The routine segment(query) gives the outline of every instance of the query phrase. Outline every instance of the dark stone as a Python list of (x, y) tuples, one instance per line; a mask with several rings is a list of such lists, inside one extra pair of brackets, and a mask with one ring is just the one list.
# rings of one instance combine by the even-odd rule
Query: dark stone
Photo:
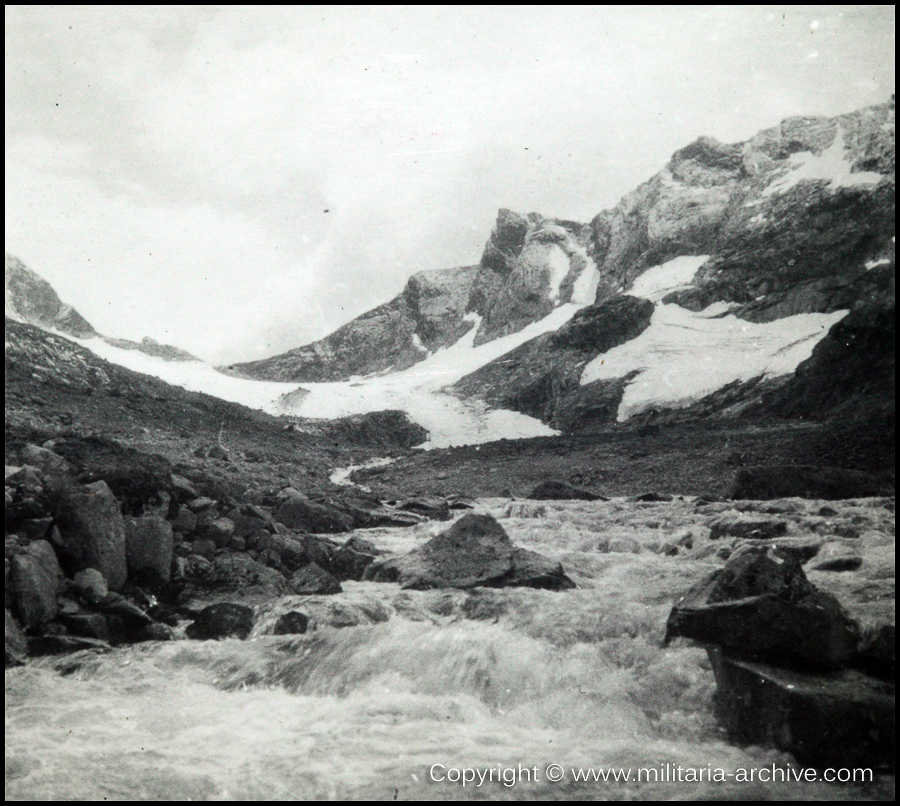
[(863, 558), (852, 549), (841, 543), (828, 543), (821, 549), (813, 560), (808, 563), (807, 568), (812, 571), (829, 571), (833, 572), (854, 571), (860, 568), (863, 563)]
[(129, 571), (132, 577), (156, 586), (165, 586), (170, 580), (174, 544), (173, 531), (168, 522), (157, 516), (145, 516), (137, 519), (129, 519), (126, 523), (126, 559)]
[(57, 595), (62, 574), (53, 547), (46, 541), (40, 540), (28, 545), (23, 553), (11, 557), (9, 578), (12, 609), (15, 616), (26, 628), (36, 627), (53, 619), (58, 612)]
[(819, 768), (832, 767), (837, 768), (858, 767), (893, 770), (895, 749), (895, 713), (893, 685), (869, 677), (855, 670), (809, 673), (730, 658), (714, 649), (709, 652), (717, 682), (716, 713), (732, 741), (770, 746), (792, 753), (801, 764)]
[(309, 625), (309, 617), (298, 611), (290, 611), (280, 616), (275, 623), (272, 629), (272, 635), (284, 635), (301, 634), (306, 633)]
[(276, 520), (290, 529), (318, 533), (337, 533), (350, 531), (353, 526), (353, 520), (351, 516), (333, 507), (313, 502), (304, 496), (298, 494), (289, 496), (281, 505), (275, 515)]
[(186, 635), (191, 639), (206, 640), (233, 637), (244, 639), (249, 635), (253, 627), (254, 613), (253, 608), (248, 606), (234, 603), (218, 603), (206, 607), (197, 614), (194, 620), (186, 629)]
[(101, 613), (74, 613), (59, 615), (59, 621), (66, 629), (69, 634), (106, 641), (110, 640), (110, 630), (106, 619)]
[(419, 589), (451, 587), (457, 588), (522, 586), (561, 590), (576, 587), (559, 565), (536, 553), (515, 547), (496, 519), (486, 515), (467, 514), (447, 530), (417, 549), (405, 555), (375, 560), (366, 571), (365, 578), (376, 581), (399, 581), (402, 588)]
[(677, 636), (688, 637), (707, 645), (715, 645), (740, 657), (769, 660), (780, 663), (793, 662), (824, 668), (837, 668), (846, 664), (855, 654), (859, 638), (858, 629), (834, 597), (820, 591), (808, 581), (799, 562), (793, 559), (781, 559), (765, 552), (745, 551), (732, 557), (723, 568), (696, 585), (673, 608), (667, 621), (666, 642)]
[(355, 536), (348, 539), (332, 556), (329, 570), (339, 579), (362, 580), (367, 568), (376, 558), (382, 554), (370, 541)]
[(725, 518), (716, 521), (711, 524), (709, 538), (715, 540), (724, 537), (734, 537), (758, 539), (769, 539), (787, 534), (787, 523), (783, 521), (761, 520), (752, 520)]
[(635, 496), (633, 500), (637, 502), (667, 502), (672, 500), (672, 496), (670, 495), (653, 492), (649, 492)]
[(449, 505), (445, 499), (435, 496), (420, 496), (420, 497), (404, 501), (397, 505), (397, 509), (418, 514), (430, 519), (439, 520), (448, 520), (450, 517)]
[(70, 573), (88, 568), (95, 568), (103, 574), (112, 590), (119, 590), (126, 581), (127, 575), (125, 524), (117, 501), (108, 485), (102, 480), (85, 486), (67, 487), (60, 497), (56, 523), (60, 530), (63, 542), (60, 555), (63, 565)]
[(339, 593), (343, 590), (338, 580), (331, 574), (315, 563), (309, 564), (295, 571), (291, 577), (289, 583), (292, 593), (300, 595), (327, 595)]
[(287, 581), (281, 573), (258, 562), (245, 554), (219, 554), (205, 567), (191, 565), (192, 580), (206, 588), (230, 592), (246, 593), (252, 591), (272, 596), (284, 595), (289, 592)]
[(893, 493), (892, 486), (876, 476), (864, 472), (833, 467), (771, 465), (740, 468), (736, 473), (727, 497), (734, 499), (767, 500), (792, 497), (832, 500), (888, 495)]
[(532, 500), (586, 500), (590, 501), (601, 500), (608, 500), (601, 496), (584, 489), (574, 487), (559, 481), (550, 480), (538, 484), (526, 497)]
[(87, 650), (99, 653), (109, 652), (111, 648), (109, 643), (103, 640), (84, 636), (80, 636), (56, 634), (44, 634), (28, 638), (28, 654), (35, 656), (66, 654)]

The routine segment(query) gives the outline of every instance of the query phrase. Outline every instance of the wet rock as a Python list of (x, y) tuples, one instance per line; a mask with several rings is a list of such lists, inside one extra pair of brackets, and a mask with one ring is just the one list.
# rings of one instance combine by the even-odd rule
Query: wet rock
[(317, 533), (337, 533), (350, 531), (353, 526), (353, 520), (351, 516), (333, 507), (313, 502), (304, 496), (297, 494), (288, 497), (281, 505), (275, 513), (275, 519), (289, 529)]
[(367, 568), (382, 552), (375, 547), (371, 542), (356, 536), (352, 536), (330, 557), (330, 564), (326, 566), (338, 579), (347, 580), (362, 580)]
[(892, 678), (895, 668), (895, 624), (891, 623), (874, 624), (864, 630), (862, 639), (859, 646), (857, 660), (858, 664), (873, 673)]
[(222, 554), (217, 556), (204, 567), (191, 563), (191, 579), (206, 588), (230, 592), (255, 593), (276, 596), (288, 593), (288, 582), (281, 573), (260, 563), (245, 555), (235, 554)]
[(780, 663), (797, 662), (821, 668), (837, 668), (846, 664), (855, 653), (859, 638), (857, 627), (834, 597), (820, 591), (808, 581), (799, 563), (791, 559), (782, 559), (769, 553), (747, 551), (731, 557), (724, 567), (696, 585), (673, 608), (667, 621), (666, 642), (677, 636), (688, 637), (707, 645), (715, 645), (740, 657), (769, 660)]
[(739, 539), (734, 542), (733, 549), (733, 555), (745, 549), (755, 551), (763, 549), (768, 549), (779, 556), (786, 558), (791, 558), (802, 564), (807, 562), (818, 554), (825, 542), (824, 538), (813, 536), (805, 536), (801, 537), (784, 537), (765, 540), (751, 539), (747, 540)]
[(504, 510), (504, 517), (509, 518), (542, 518), (546, 516), (546, 508), (543, 504), (538, 504), (528, 501), (515, 501), (508, 503)]
[(24, 552), (11, 558), (9, 579), (10, 585), (12, 610), (17, 619), (27, 628), (37, 627), (53, 619), (58, 611), (57, 596), (62, 575), (54, 550), (48, 542), (41, 540), (28, 545)]
[(450, 511), (446, 500), (436, 496), (419, 496), (421, 497), (405, 500), (397, 505), (397, 509), (407, 512), (411, 512), (435, 520), (448, 520), (450, 517)]
[(765, 500), (794, 497), (831, 500), (889, 495), (893, 492), (890, 485), (874, 475), (858, 471), (832, 467), (769, 465), (742, 468), (737, 471), (727, 497), (734, 499), (746, 499)]
[(302, 634), (306, 633), (310, 623), (309, 617), (298, 611), (292, 610), (280, 616), (272, 627), (271, 635), (283, 635)]
[(768, 539), (787, 534), (787, 523), (783, 521), (728, 518), (724, 518), (713, 522), (710, 526), (710, 539), (716, 540), (725, 537), (735, 537), (757, 539)]
[(550, 480), (539, 484), (528, 494), (527, 498), (533, 500), (586, 500), (590, 501), (601, 500), (609, 500), (604, 497), (581, 488), (577, 488), (559, 481)]
[(70, 573), (87, 568), (95, 568), (103, 574), (112, 590), (119, 590), (127, 579), (125, 524), (117, 501), (108, 485), (102, 480), (85, 486), (67, 487), (60, 499), (56, 522), (62, 535), (63, 545), (60, 552), (63, 565)]
[(22, 665), (27, 657), (27, 641), (20, 627), (13, 617), (9, 610), (5, 610), (5, 665), (7, 668), (13, 666)]
[(145, 580), (154, 585), (164, 586), (170, 581), (174, 541), (172, 529), (168, 522), (157, 516), (146, 516), (139, 518), (130, 518), (126, 523), (126, 560), (130, 574), (140, 581)]
[(186, 635), (190, 638), (200, 640), (208, 640), (234, 637), (245, 639), (250, 633), (253, 627), (254, 611), (252, 607), (235, 603), (217, 603), (204, 608), (196, 616), (194, 620), (186, 629)]
[(670, 495), (653, 492), (646, 493), (634, 496), (632, 500), (639, 502), (667, 502), (672, 500), (672, 496)]
[(36, 656), (67, 654), (88, 650), (99, 653), (109, 652), (111, 648), (109, 643), (103, 640), (82, 636), (59, 634), (44, 634), (28, 638), (28, 654)]
[(328, 595), (342, 592), (342, 588), (338, 580), (331, 574), (315, 563), (309, 563), (292, 574), (289, 583), (291, 592), (300, 595)]
[(110, 630), (106, 619), (101, 613), (75, 613), (60, 615), (59, 620), (69, 634), (106, 641), (110, 640)]
[(850, 669), (826, 673), (792, 670), (728, 657), (718, 650), (710, 650), (710, 656), (717, 683), (716, 712), (732, 741), (770, 746), (792, 753), (801, 764), (817, 767), (862, 767), (880, 769), (893, 769), (895, 724), (893, 686)]
[(842, 543), (832, 542), (825, 545), (818, 553), (814, 559), (807, 564), (808, 571), (831, 571), (835, 572), (856, 570), (863, 564), (863, 558), (855, 551)]
[(446, 531), (438, 535), (421, 547), (405, 555), (375, 560), (368, 568), (364, 578), (376, 581), (400, 581), (401, 587), (409, 589), (495, 587), (523, 586), (561, 590), (575, 587), (560, 565), (536, 553), (515, 547), (507, 534), (495, 519), (486, 515), (467, 514)]

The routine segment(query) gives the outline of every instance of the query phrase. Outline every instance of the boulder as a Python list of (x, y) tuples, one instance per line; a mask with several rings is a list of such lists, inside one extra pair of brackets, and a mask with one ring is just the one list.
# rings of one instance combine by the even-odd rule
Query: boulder
[(112, 590), (119, 590), (126, 581), (127, 575), (125, 524), (117, 501), (108, 485), (103, 480), (84, 486), (67, 487), (60, 497), (56, 521), (62, 535), (61, 558), (64, 566), (70, 573), (87, 568), (95, 568), (103, 574)]
[(733, 537), (757, 539), (769, 539), (787, 534), (787, 525), (786, 521), (733, 518), (726, 517), (713, 522), (710, 526), (710, 539), (716, 540), (725, 537)]
[(220, 639), (230, 637), (245, 639), (252, 630), (254, 618), (254, 611), (252, 607), (235, 603), (218, 603), (203, 608), (196, 616), (193, 622), (187, 627), (186, 632), (187, 637), (200, 640)]
[(831, 571), (836, 572), (857, 570), (863, 564), (863, 558), (853, 549), (840, 542), (831, 542), (826, 544), (806, 566), (809, 571)]
[(289, 529), (317, 533), (337, 533), (350, 531), (353, 526), (353, 520), (351, 516), (333, 507), (313, 502), (301, 494), (292, 494), (284, 501), (275, 513), (275, 519)]
[(212, 540), (217, 546), (224, 547), (228, 545), (234, 533), (235, 525), (233, 521), (226, 517), (220, 517), (210, 521), (203, 526), (201, 531), (204, 537)]
[(306, 633), (309, 627), (310, 620), (308, 616), (298, 611), (293, 610), (281, 615), (273, 625), (271, 635), (289, 635)]
[(668, 618), (665, 642), (677, 636), (688, 637), (707, 645), (715, 645), (739, 657), (770, 660), (777, 663), (796, 662), (825, 669), (840, 668), (854, 656), (859, 639), (858, 628), (834, 597), (820, 591), (808, 581), (798, 561), (763, 552), (745, 551), (732, 557), (724, 567), (696, 585), (675, 605)]
[(106, 619), (101, 613), (72, 613), (59, 616), (60, 623), (66, 628), (67, 632), (73, 635), (108, 641), (110, 637), (110, 629)]
[(324, 595), (340, 593), (342, 589), (338, 579), (315, 563), (310, 563), (294, 572), (290, 579), (289, 584), (292, 593), (300, 595)]
[(271, 516), (263, 509), (255, 505), (244, 505), (230, 510), (227, 515), (228, 519), (233, 523), (233, 534), (237, 537), (247, 538), (264, 529), (272, 520)]
[(73, 578), (73, 584), (78, 593), (87, 601), (93, 603), (101, 601), (109, 594), (109, 590), (107, 582), (102, 573), (95, 569), (89, 568), (75, 574)]
[(362, 580), (367, 568), (376, 558), (382, 554), (371, 542), (356, 536), (352, 536), (330, 557), (330, 565), (326, 566), (339, 580)]
[(536, 553), (515, 547), (507, 534), (495, 519), (488, 515), (466, 514), (447, 530), (408, 554), (375, 560), (365, 572), (365, 580), (399, 582), (401, 587), (409, 589), (495, 587), (523, 586), (560, 590), (576, 587), (560, 565)]
[(419, 497), (403, 501), (397, 505), (396, 509), (406, 512), (410, 512), (430, 519), (439, 520), (448, 520), (450, 517), (449, 505), (445, 499), (435, 496), (419, 496)]
[(892, 486), (878, 477), (864, 472), (835, 467), (768, 465), (741, 468), (737, 470), (727, 496), (732, 499), (744, 499), (765, 500), (794, 497), (831, 500), (887, 495), (893, 494)]
[(715, 710), (732, 741), (770, 746), (792, 753), (801, 764), (813, 767), (893, 769), (895, 749), (894, 684), (880, 681), (851, 669), (828, 672), (798, 671), (732, 658), (713, 648), (709, 653), (716, 679)]
[(157, 516), (145, 516), (140, 518), (129, 518), (126, 523), (126, 559), (129, 571), (132, 576), (141, 581), (145, 580), (155, 585), (166, 585), (170, 581), (174, 541), (172, 528), (168, 522)]
[(58, 611), (57, 596), (59, 590), (62, 573), (53, 548), (47, 541), (40, 540), (28, 545), (23, 553), (12, 556), (10, 564), (10, 582), (12, 610), (17, 619), (27, 628), (34, 628), (49, 621), (55, 617)]
[(258, 562), (246, 555), (236, 554), (220, 554), (204, 565), (191, 562), (191, 579), (206, 588), (230, 592), (255, 593), (276, 596), (288, 593), (287, 581), (281, 573)]
[(527, 498), (533, 500), (608, 500), (601, 496), (584, 489), (574, 487), (559, 481), (550, 480), (539, 484), (528, 494)]
[(180, 506), (177, 511), (175, 517), (172, 521), (172, 527), (175, 532), (183, 534), (189, 534), (197, 528), (198, 520), (195, 513), (185, 506)]

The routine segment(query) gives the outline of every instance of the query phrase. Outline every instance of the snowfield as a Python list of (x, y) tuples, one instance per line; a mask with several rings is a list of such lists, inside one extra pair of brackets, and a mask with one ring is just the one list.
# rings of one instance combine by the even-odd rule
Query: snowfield
[[(444, 390), (459, 380), (537, 336), (560, 329), (584, 304), (569, 303), (558, 306), (547, 316), (515, 333), (477, 346), (473, 343), (482, 319), (475, 313), (464, 317), (472, 326), (454, 345), (436, 351), (406, 370), (342, 382), (314, 383), (287, 383), (255, 381), (224, 375), (201, 361), (167, 361), (141, 352), (116, 348), (99, 338), (78, 342), (104, 359), (192, 391), (201, 392), (273, 414), (318, 418), (333, 418), (391, 409), (401, 410), (431, 434), (423, 449), (553, 435), (559, 433), (535, 418), (509, 410), (491, 408), (480, 400), (464, 400)], [(727, 314), (728, 304), (719, 302), (700, 312), (692, 312), (675, 305), (657, 304), (649, 327), (638, 337), (594, 359), (584, 369), (580, 383), (619, 378), (637, 370), (640, 374), (627, 386), (618, 413), (619, 422), (653, 407), (682, 408), (732, 382), (789, 374), (810, 355), (815, 345), (846, 312), (798, 315), (758, 325)], [(648, 270), (634, 282), (632, 292), (653, 300), (689, 283), (706, 256), (684, 256)], [(590, 264), (583, 272), (590, 280), (596, 271)]]
[(672, 304), (658, 304), (648, 327), (640, 336), (597, 357), (584, 368), (581, 385), (595, 381), (621, 378), (636, 370), (640, 373), (626, 388), (617, 414), (620, 422), (651, 408), (683, 408), (734, 381), (748, 381), (758, 376), (773, 377), (792, 373), (801, 362), (810, 356), (814, 347), (848, 311), (840, 311), (828, 314), (801, 314), (765, 323), (752, 323), (731, 315), (722, 315), (722, 304), (717, 304), (699, 312), (693, 312)]

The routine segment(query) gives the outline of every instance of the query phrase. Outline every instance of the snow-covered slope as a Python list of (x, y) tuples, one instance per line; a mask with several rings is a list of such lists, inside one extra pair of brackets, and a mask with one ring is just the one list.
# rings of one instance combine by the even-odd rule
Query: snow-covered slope
[(618, 411), (618, 420), (622, 421), (648, 409), (683, 408), (735, 381), (748, 381), (759, 376), (775, 377), (792, 373), (803, 360), (809, 358), (815, 346), (848, 311), (839, 311), (827, 314), (800, 314), (765, 323), (752, 323), (730, 315), (721, 315), (720, 303), (697, 313), (672, 304), (658, 304), (648, 327), (640, 336), (598, 356), (585, 367), (581, 380), (582, 385), (595, 381), (622, 378), (633, 372), (639, 373), (626, 387)]

